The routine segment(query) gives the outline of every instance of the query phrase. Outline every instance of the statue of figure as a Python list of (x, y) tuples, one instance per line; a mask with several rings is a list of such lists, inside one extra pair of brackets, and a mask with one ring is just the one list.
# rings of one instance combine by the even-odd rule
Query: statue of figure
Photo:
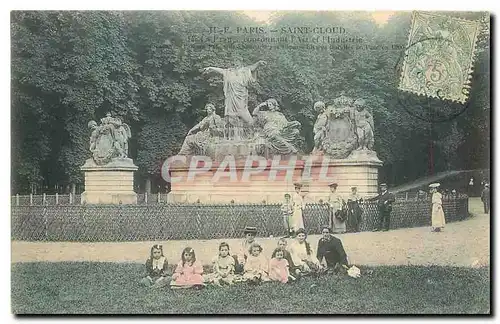
[(96, 147), (96, 144), (99, 133), (99, 131), (97, 123), (93, 120), (88, 123), (88, 126), (92, 131), (90, 139), (90, 143), (89, 150), (93, 153)]
[(128, 140), (131, 136), (131, 132), (130, 128), (127, 124), (123, 123), (121, 119), (119, 117), (111, 119), (111, 123), (114, 127), (114, 131), (115, 147), (118, 153), (118, 157), (124, 158), (128, 157)]
[(222, 118), (216, 113), (214, 104), (208, 103), (205, 107), (207, 114), (205, 118), (189, 130), (180, 151), (179, 151), (178, 155), (205, 155), (207, 147), (211, 140), (222, 137), (224, 124)]
[[(294, 121), (289, 122), (286, 118), (284, 114), (280, 112), (278, 103), (275, 99), (271, 98), (260, 104), (253, 110), (253, 115), (255, 119), (255, 125), (259, 128), (259, 132), (258, 136), (265, 138), (265, 146), (269, 149), (270, 153), (277, 154), (293, 154), (297, 153), (297, 149), (294, 145), (299, 135), (300, 122)], [(267, 106), (268, 110), (262, 110), (260, 109)]]
[(214, 72), (221, 74), (223, 77), (223, 87), (225, 99), (225, 108), (224, 115), (226, 122), (226, 138), (232, 140), (239, 140), (246, 137), (245, 127), (247, 129), (253, 124), (253, 120), (248, 110), (248, 87), (250, 83), (255, 81), (255, 77), (254, 73), (257, 68), (261, 66), (265, 66), (266, 62), (261, 60), (256, 63), (249, 66), (243, 66), (241, 61), (237, 60), (235, 68), (226, 69), (214, 67), (207, 67), (202, 70), (203, 74)]
[(121, 119), (112, 117), (109, 111), (104, 118), (101, 118), (101, 125), (99, 125), (93, 120), (88, 123), (88, 127), (92, 130), (89, 149), (92, 154), (94, 162), (98, 165), (103, 165), (109, 163), (114, 158), (127, 158), (128, 154), (128, 140), (131, 136), (131, 131), (129, 126), (121, 121)]
[(355, 109), (354, 114), (354, 118), (356, 127), (356, 131), (358, 138), (358, 146), (357, 150), (373, 150), (374, 140), (374, 124), (373, 117), (369, 111), (365, 107), (365, 99), (357, 99), (354, 103)]
[(314, 136), (314, 148), (312, 153), (317, 154), (321, 152), (323, 147), (322, 148), (323, 141), (326, 135), (326, 130), (328, 119), (325, 109), (325, 102), (319, 101), (314, 104), (314, 109), (318, 114), (313, 130)]

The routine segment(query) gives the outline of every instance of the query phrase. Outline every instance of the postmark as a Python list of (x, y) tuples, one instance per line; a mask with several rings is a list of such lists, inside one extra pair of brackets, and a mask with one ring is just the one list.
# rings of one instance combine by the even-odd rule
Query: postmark
[(480, 22), (423, 12), (414, 12), (413, 16), (398, 89), (404, 91), (414, 93), (418, 95), (461, 103), (465, 103), (469, 96), (470, 80), (478, 35), (480, 31)]

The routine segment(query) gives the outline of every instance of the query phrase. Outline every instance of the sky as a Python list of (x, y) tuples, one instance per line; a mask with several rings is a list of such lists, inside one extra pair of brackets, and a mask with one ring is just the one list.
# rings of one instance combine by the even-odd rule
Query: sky
[[(381, 25), (385, 24), (391, 15), (395, 13), (394, 11), (374, 11), (373, 10), (372, 15), (374, 19), (377, 24)], [(274, 11), (244, 11), (247, 15), (259, 21), (266, 22), (270, 17), (273, 12)]]

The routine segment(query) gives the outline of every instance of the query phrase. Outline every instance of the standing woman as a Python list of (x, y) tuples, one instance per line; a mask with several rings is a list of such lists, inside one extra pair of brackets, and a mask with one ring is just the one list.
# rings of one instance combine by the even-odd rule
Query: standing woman
[(445, 222), (445, 217), (444, 212), (442, 206), (442, 197), (441, 193), (439, 193), (438, 189), (440, 185), (439, 183), (434, 183), (428, 186), (432, 189), (429, 190), (432, 195), (432, 231), (436, 232), (440, 232), (444, 228)]
[(346, 220), (343, 211), (344, 202), (341, 196), (337, 192), (338, 183), (330, 183), (329, 186), (331, 192), (328, 199), (328, 203), (330, 208), (330, 224), (329, 224), (332, 229), (334, 233), (338, 233), (338, 234), (346, 232)]
[(294, 236), (298, 230), (304, 228), (303, 213), (303, 209), (305, 206), (304, 199), (301, 193), (302, 185), (299, 183), (295, 183), (295, 192), (293, 196), (292, 203), (293, 209), (292, 216), (290, 220), (290, 236)]

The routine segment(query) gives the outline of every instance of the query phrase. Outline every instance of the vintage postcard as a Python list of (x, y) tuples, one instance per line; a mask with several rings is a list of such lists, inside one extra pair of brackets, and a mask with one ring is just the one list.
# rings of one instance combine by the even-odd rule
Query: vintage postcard
[(490, 232), (490, 16), (489, 12), (363, 11), (11, 11), (11, 284), (11, 305), (13, 314), (452, 314), (491, 314)]

